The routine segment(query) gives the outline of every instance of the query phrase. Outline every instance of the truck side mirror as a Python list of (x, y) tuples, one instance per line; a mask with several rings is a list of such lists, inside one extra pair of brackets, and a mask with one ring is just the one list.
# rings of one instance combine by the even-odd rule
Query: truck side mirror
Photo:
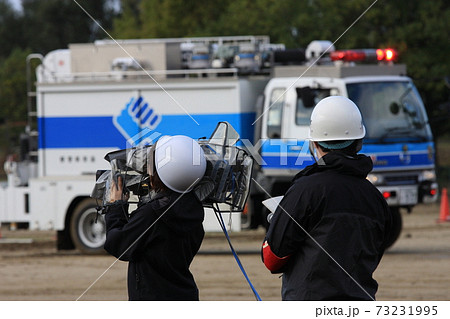
[(398, 103), (396, 102), (392, 102), (389, 107), (390, 112), (394, 115), (397, 115), (399, 113), (400, 109), (400, 107)]
[(310, 87), (304, 87), (297, 89), (297, 91), (301, 98), (304, 106), (306, 108), (311, 108), (315, 106), (315, 97)]

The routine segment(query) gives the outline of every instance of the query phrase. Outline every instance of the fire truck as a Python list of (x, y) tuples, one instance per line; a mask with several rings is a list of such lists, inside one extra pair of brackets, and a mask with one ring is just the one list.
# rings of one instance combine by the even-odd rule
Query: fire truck
[[(354, 101), (361, 110), (367, 131), (362, 152), (372, 157), (374, 168), (367, 178), (380, 190), (391, 208), (396, 227), (391, 239), (391, 245), (398, 238), (402, 227), (401, 209), (411, 210), (416, 204), (436, 201), (437, 194), (434, 143), (423, 102), (404, 65), (395, 63), (396, 51), (389, 49), (338, 50), (328, 41), (314, 41), (305, 49), (286, 49), (283, 44), (272, 44), (268, 36), (233, 36), (222, 37), (122, 40), (101, 40), (91, 43), (71, 44), (65, 49), (52, 51), (45, 56), (35, 54), (28, 56), (28, 124), (21, 140), (21, 151), (17, 159), (11, 156), (3, 165), (9, 179), (0, 189), (0, 222), (12, 225), (19, 223), (33, 230), (56, 230), (58, 249), (77, 249), (86, 254), (102, 252), (105, 238), (105, 225), (102, 217), (97, 214), (97, 203), (90, 197), (95, 181), (95, 171), (109, 167), (103, 156), (109, 152), (129, 147), (152, 136), (184, 134), (194, 138), (208, 137), (219, 122), (229, 122), (240, 135), (241, 143), (256, 160), (246, 212), (226, 215), (233, 231), (264, 224), (266, 214), (260, 202), (268, 197), (284, 194), (295, 174), (313, 161), (307, 146), (309, 118), (316, 103), (329, 95), (343, 95)], [(205, 212), (205, 231), (220, 230)], [(31, 67), (35, 59), (40, 64), (34, 71)]]

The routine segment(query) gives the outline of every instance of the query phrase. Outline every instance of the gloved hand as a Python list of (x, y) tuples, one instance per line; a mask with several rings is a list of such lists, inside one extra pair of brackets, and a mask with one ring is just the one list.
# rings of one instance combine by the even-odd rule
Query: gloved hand
[(129, 197), (129, 192), (124, 192), (123, 189), (123, 180), (122, 176), (118, 176), (117, 181), (117, 185), (114, 178), (112, 181), (112, 184), (110, 190), (110, 203), (113, 203), (117, 201), (128, 201)]

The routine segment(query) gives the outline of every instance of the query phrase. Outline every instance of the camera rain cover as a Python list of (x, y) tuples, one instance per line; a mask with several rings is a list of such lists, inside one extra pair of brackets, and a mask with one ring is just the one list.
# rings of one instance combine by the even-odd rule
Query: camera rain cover
[(113, 181), (117, 182), (116, 180), (119, 175), (123, 178), (125, 188), (137, 195), (146, 196), (149, 190), (148, 186), (149, 182), (147, 172), (147, 151), (150, 146), (146, 146), (130, 148), (111, 152), (105, 155), (105, 160), (109, 162), (111, 166), (110, 170), (103, 171), (101, 170), (97, 171), (96, 183), (90, 197), (101, 200), (105, 206), (109, 201), (110, 191)]
[(198, 185), (194, 188), (196, 196), (206, 205), (216, 203), (225, 203), (229, 205), (232, 211), (242, 211), (249, 193), (253, 163), (253, 159), (245, 150), (240, 148), (235, 145), (239, 139), (239, 135), (229, 123), (225, 122), (219, 122), (210, 139), (198, 141), (203, 150), (207, 161), (207, 166), (205, 175)]

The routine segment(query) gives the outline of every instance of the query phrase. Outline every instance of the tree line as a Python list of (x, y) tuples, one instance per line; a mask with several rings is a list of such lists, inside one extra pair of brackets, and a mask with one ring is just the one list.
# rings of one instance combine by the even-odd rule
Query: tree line
[[(30, 52), (45, 54), (52, 50), (66, 48), (69, 43), (89, 42), (109, 37), (102, 28), (116, 39), (240, 35), (269, 35), (272, 43), (283, 43), (289, 48), (306, 47), (309, 42), (318, 39), (337, 40), (336, 48), (364, 48), (393, 47), (399, 51), (399, 62), (407, 65), (409, 74), (414, 80), (425, 102), (434, 134), (438, 136), (450, 131), (449, 83), (450, 67), (450, 2), (443, 0), (426, 1), (420, 0), (279, 0), (225, 0), (217, 1), (193, 0), (22, 0), (22, 11), (14, 10), (8, 0), (0, 0), (0, 121), (8, 130), (9, 138), (15, 138), (26, 122), (26, 57)], [(80, 7), (84, 7), (90, 18)]]

